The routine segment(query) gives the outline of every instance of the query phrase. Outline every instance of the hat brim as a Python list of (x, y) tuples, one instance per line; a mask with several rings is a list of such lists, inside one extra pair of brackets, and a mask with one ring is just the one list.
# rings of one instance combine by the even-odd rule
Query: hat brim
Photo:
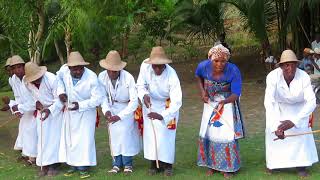
[(10, 63), (10, 66), (12, 66), (20, 64), (25, 64), (25, 62), (16, 62), (14, 63)]
[(28, 76), (26, 75), (24, 79), (25, 79), (26, 82), (30, 83), (42, 77), (47, 71), (47, 67), (43, 66), (40, 66), (40, 70), (41, 69), (38, 73), (34, 74), (30, 75), (32, 76)]
[(107, 70), (114, 71), (119, 71), (123, 69), (124, 69), (127, 64), (126, 62), (120, 61), (122, 62), (118, 65), (111, 65), (107, 63), (105, 59), (101, 59), (99, 63), (101, 67)]
[(278, 65), (290, 62), (296, 62), (296, 63), (300, 62), (300, 61), (296, 59), (294, 60), (290, 60), (281, 62), (281, 61), (278, 63), (276, 64)]
[(162, 65), (163, 64), (168, 64), (172, 63), (172, 60), (163, 58), (156, 58), (150, 59), (149, 57), (149, 59), (145, 61), (145, 63), (150, 64)]
[(71, 67), (76, 66), (85, 66), (91, 64), (87, 62), (77, 62), (75, 63), (67, 63), (67, 66)]

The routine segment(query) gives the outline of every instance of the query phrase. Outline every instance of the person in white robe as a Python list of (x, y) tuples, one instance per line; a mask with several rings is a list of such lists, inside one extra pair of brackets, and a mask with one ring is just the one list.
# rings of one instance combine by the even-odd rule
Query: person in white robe
[(67, 62), (68, 69), (64, 68), (57, 74), (63, 79), (60, 79), (58, 87), (58, 94), (61, 101), (66, 107), (64, 111), (63, 116), (60, 145), (59, 156), (60, 162), (65, 162), (72, 167), (68, 172), (63, 175), (67, 176), (73, 176), (78, 170), (80, 173), (80, 178), (85, 178), (90, 177), (88, 170), (88, 166), (96, 166), (96, 156), (95, 139), (96, 107), (100, 105), (103, 97), (96, 74), (84, 66), (90, 64), (85, 61), (79, 52), (71, 52), (68, 58), (68, 64)]
[[(173, 165), (175, 157), (175, 142), (176, 132), (179, 116), (179, 110), (182, 105), (182, 93), (179, 79), (174, 69), (169, 65), (172, 61), (168, 59), (162, 47), (154, 47), (151, 52), (150, 57), (143, 62), (140, 68), (139, 76), (137, 82), (138, 95), (143, 105), (143, 133), (144, 155), (145, 158), (151, 161), (151, 166), (148, 174), (153, 175), (164, 170), (164, 175), (169, 176), (173, 175), (172, 165)], [(160, 167), (156, 168), (156, 160), (159, 160)]]
[[(10, 56), (7, 60), (5, 65), (4, 68), (6, 72), (9, 77), (8, 80), (8, 84), (9, 82), (10, 87), (12, 87), (12, 82), (11, 84), (12, 79), (11, 81), (13, 74), (14, 74), (10, 65), (11, 58)], [(6, 111), (10, 110), (10, 105), (9, 107), (10, 102), (10, 98), (7, 96), (3, 96), (5, 97), (2, 97), (3, 106), (2, 107), (0, 110), (2, 111)], [(11, 99), (11, 103), (13, 103), (12, 101)]]
[(316, 98), (311, 86), (310, 79), (307, 73), (297, 68), (298, 61), (293, 51), (289, 50), (284, 50), (281, 56), (280, 63), (280, 67), (272, 71), (268, 74), (266, 82), (267, 84), (265, 95), (264, 105), (266, 110), (266, 131), (265, 129), (266, 160), (267, 172), (271, 174), (273, 169), (292, 168), (297, 168), (298, 175), (304, 177), (308, 175), (306, 167), (310, 166), (318, 161), (318, 157), (313, 135), (309, 134), (291, 137), (286, 137), (286, 135), (291, 135), (308, 132), (311, 132), (312, 130), (309, 124), (309, 117), (316, 107)]
[(134, 112), (137, 108), (138, 104), (138, 97), (134, 77), (124, 69), (126, 63), (122, 61), (118, 52), (116, 51), (110, 51), (105, 58), (100, 61), (100, 66), (105, 69), (107, 69), (99, 74), (98, 78), (103, 90), (104, 96), (105, 97), (101, 105), (103, 114), (106, 118), (110, 134), (109, 135), (110, 142), (109, 142), (112, 158), (113, 156), (112, 168), (108, 173), (118, 173), (122, 167), (124, 168), (123, 172), (127, 174), (133, 172), (133, 156), (137, 155), (140, 150), (139, 131), (134, 119)]
[(9, 105), (14, 115), (18, 116), (20, 118), (18, 134), (14, 147), (15, 150), (22, 150), (22, 155), (28, 157), (27, 163), (31, 165), (35, 164), (35, 159), (37, 155), (37, 140), (36, 121), (34, 115), (35, 104), (31, 94), (27, 89), (24, 79), (25, 73), (24, 67), (25, 63), (23, 59), (20, 56), (16, 55), (11, 57), (10, 63), (10, 67), (11, 67), (14, 74), (11, 79), (11, 84), (15, 99), (14, 101), (10, 101)]
[(28, 62), (25, 66), (25, 80), (27, 83), (27, 88), (31, 93), (35, 101), (37, 114), (36, 115), (37, 131), (38, 139), (36, 164), (41, 167), (38, 175), (41, 177), (46, 175), (50, 176), (54, 176), (58, 174), (56, 168), (59, 161), (59, 151), (61, 130), (62, 116), (62, 108), (63, 106), (59, 99), (57, 94), (57, 90), (58, 82), (55, 75), (49, 72), (47, 72), (47, 68), (44, 66), (39, 67), (36, 63)]

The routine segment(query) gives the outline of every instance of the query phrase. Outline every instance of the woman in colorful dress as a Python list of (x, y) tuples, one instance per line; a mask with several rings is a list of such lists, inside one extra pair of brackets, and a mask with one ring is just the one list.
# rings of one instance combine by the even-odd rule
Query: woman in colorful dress
[(230, 55), (229, 50), (222, 45), (217, 45), (210, 49), (207, 60), (201, 61), (196, 70), (196, 76), (201, 93), (201, 97), (204, 102), (204, 106), (201, 125), (199, 135), (199, 149), (197, 162), (198, 166), (203, 166), (209, 168), (207, 175), (212, 175), (215, 171), (219, 171), (223, 173), (225, 178), (229, 178), (233, 176), (233, 173), (239, 170), (240, 166), (240, 156), (238, 140), (239, 139), (244, 137), (244, 132), (242, 118), (239, 106), (239, 98), (241, 94), (241, 75), (239, 70), (236, 65), (228, 62)]

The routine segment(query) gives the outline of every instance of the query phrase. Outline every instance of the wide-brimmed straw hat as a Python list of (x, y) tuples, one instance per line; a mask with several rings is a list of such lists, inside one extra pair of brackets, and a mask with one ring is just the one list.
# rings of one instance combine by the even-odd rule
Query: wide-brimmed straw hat
[(305, 53), (310, 54), (314, 54), (315, 53), (312, 49), (308, 48), (306, 48), (302, 51)]
[(299, 61), (296, 56), (294, 52), (291, 50), (287, 50), (283, 51), (280, 58), (280, 62), (277, 64), (280, 64), (288, 62), (299, 62)]
[(5, 67), (10, 66), (11, 58), (9, 57), (6, 61), (4, 68)]
[(14, 55), (13, 57), (12, 55), (10, 62), (10, 66), (16, 65), (19, 64), (25, 64), (24, 60), (18, 55)]
[(149, 59), (145, 61), (145, 63), (150, 64), (156, 64), (160, 65), (163, 64), (167, 64), (172, 63), (172, 59), (171, 61), (166, 55), (164, 49), (160, 46), (156, 46), (158, 47), (153, 47), (151, 52), (150, 55)]
[(315, 48), (314, 51), (315, 54), (320, 54), (320, 48)]
[(126, 65), (128, 63), (121, 61), (121, 59), (120, 54), (116, 51), (114, 50), (110, 50), (105, 59), (100, 60), (99, 65), (100, 63), (100, 66), (108, 70), (115, 71), (119, 71), (123, 69)]
[(32, 82), (40, 78), (46, 73), (47, 69), (47, 67), (43, 66), (39, 66), (35, 63), (33, 62), (29, 62), (25, 64), (25, 81), (30, 83), (31, 82)]
[(81, 54), (77, 51), (73, 52), (71, 52), (68, 58), (68, 60), (67, 65), (70, 66), (79, 66), (84, 65), (82, 66), (88, 65), (91, 63), (85, 62), (85, 61)]

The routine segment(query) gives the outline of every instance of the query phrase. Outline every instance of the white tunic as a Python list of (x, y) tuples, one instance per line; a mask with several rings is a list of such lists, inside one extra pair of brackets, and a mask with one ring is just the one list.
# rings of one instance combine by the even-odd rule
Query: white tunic
[(38, 143), (37, 150), (38, 148), (38, 153), (37, 157), (36, 162), (38, 166), (45, 166), (60, 162), (59, 161), (59, 151), (61, 130), (62, 116), (62, 109), (63, 105), (58, 98), (57, 94), (57, 90), (58, 82), (55, 75), (49, 72), (46, 72), (42, 79), (39, 89), (31, 83), (27, 83), (27, 87), (30, 91), (35, 101), (39, 101), (44, 107), (49, 109), (51, 113), (48, 118), (44, 121), (40, 120), (41, 116), (40, 111), (37, 111), (37, 115), (36, 119), (37, 125)]
[(267, 84), (264, 103), (266, 110), (266, 158), (267, 168), (272, 169), (298, 167), (310, 166), (314, 163), (318, 161), (318, 157), (314, 139), (312, 134), (286, 138), (283, 140), (274, 141), (273, 139), (277, 138), (273, 132), (277, 130), (277, 128), (280, 124), (280, 121), (291, 120), (295, 125), (294, 127), (286, 131), (284, 135), (308, 132), (312, 129), (308, 126), (310, 113), (311, 114), (314, 110), (316, 106), (316, 99), (312, 89), (309, 76), (304, 71), (297, 69), (294, 79), (291, 82), (289, 88), (284, 79), (281, 68), (277, 68), (269, 73), (267, 77)]
[[(179, 113), (179, 109), (182, 104), (182, 93), (179, 80), (177, 75), (175, 71), (171, 66), (167, 65), (165, 69), (159, 77), (154, 72), (151, 64), (142, 63), (141, 66), (139, 76), (137, 81), (138, 95), (142, 103), (145, 94), (149, 94), (151, 101), (151, 112), (155, 112), (160, 114), (165, 119), (161, 120), (152, 120), (155, 128), (157, 141), (156, 146), (157, 146), (158, 158), (160, 161), (173, 164), (175, 155), (175, 145), (176, 129), (168, 129), (167, 126), (172, 119), (176, 118), (176, 124), (178, 123)], [(144, 152), (144, 157), (149, 160), (156, 160), (156, 155), (154, 138), (154, 134), (152, 129), (151, 120), (147, 117), (148, 111), (143, 102), (143, 112), (144, 126), (143, 130)], [(171, 100), (170, 107), (166, 109), (165, 105), (168, 98)]]
[(94, 135), (95, 135), (96, 110), (96, 106), (99, 106), (102, 99), (101, 91), (97, 77), (95, 73), (87, 68), (85, 70), (80, 80), (74, 85), (68, 67), (63, 66), (57, 76), (63, 78), (59, 80), (58, 91), (58, 95), (65, 93), (67, 94), (69, 103), (78, 102), (79, 106), (79, 109), (75, 111), (64, 111), (63, 116), (60, 145), (59, 156), (60, 162), (65, 162), (72, 166), (96, 166), (96, 152)]
[[(117, 80), (114, 88), (109, 77), (106, 70), (99, 74), (98, 78), (103, 90), (104, 94), (105, 94), (104, 99), (101, 105), (103, 114), (109, 111), (114, 115), (118, 115), (121, 120), (116, 123), (110, 124), (110, 133), (112, 150), (113, 156), (123, 155), (124, 156), (133, 156), (139, 153), (140, 149), (139, 133), (138, 130), (137, 125), (134, 120), (134, 112), (138, 105), (138, 97), (134, 79), (132, 75), (128, 72), (124, 70), (120, 70), (120, 76)], [(112, 100), (114, 102), (112, 105)]]
[(32, 97), (31, 93), (27, 90), (25, 82), (20, 80), (16, 75), (13, 75), (11, 79), (11, 86), (15, 97), (15, 101), (11, 101), (10, 105), (11, 107), (14, 105), (18, 104), (18, 111), (22, 113), (23, 115), (20, 120), (19, 125), (19, 130), (17, 139), (14, 148), (16, 150), (22, 150), (22, 154), (26, 156), (32, 157), (36, 157), (37, 155), (37, 140), (36, 121), (34, 116), (33, 115), (35, 107), (35, 102)]

